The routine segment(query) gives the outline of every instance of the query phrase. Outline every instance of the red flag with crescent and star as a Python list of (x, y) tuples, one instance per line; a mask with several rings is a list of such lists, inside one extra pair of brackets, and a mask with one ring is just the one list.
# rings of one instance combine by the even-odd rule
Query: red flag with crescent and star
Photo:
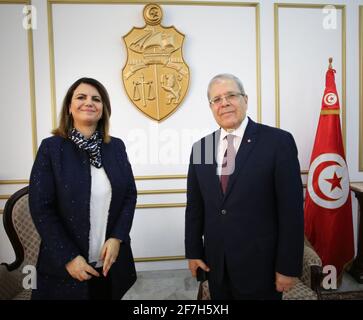
[(352, 215), (352, 209), (348, 170), (345, 159), (340, 122), (340, 107), (335, 82), (335, 71), (330, 65), (326, 75), (326, 86), (322, 102), (322, 107), (311, 158), (305, 200), (305, 234), (322, 260), (323, 266), (332, 265), (336, 267), (338, 279), (342, 276), (342, 272), (354, 256), (354, 245)]

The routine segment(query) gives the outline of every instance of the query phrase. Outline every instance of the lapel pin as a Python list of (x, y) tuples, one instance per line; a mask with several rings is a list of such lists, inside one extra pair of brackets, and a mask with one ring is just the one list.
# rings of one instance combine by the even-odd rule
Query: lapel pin
[(247, 142), (250, 143), (251, 141), (251, 139), (248, 139)]

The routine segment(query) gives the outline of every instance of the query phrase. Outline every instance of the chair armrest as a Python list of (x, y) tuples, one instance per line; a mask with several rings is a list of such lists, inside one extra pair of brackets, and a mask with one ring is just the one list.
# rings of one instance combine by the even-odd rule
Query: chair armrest
[(211, 300), (209, 288), (208, 280), (207, 280), (200, 282), (199, 287), (199, 288), (197, 296), (197, 300)]
[(320, 258), (314, 250), (310, 247), (306, 245), (304, 247), (303, 268), (302, 276), (300, 278), (303, 283), (307, 286), (311, 288), (312, 288), (312, 284), (311, 280), (312, 276), (311, 269), (312, 266), (322, 266), (322, 262)]
[(22, 275), (19, 271), (19, 270), (8, 271), (5, 265), (0, 265), (0, 300), (5, 300), (12, 299), (23, 290), (22, 285)]
[(318, 294), (313, 290), (304, 284), (302, 281), (298, 280), (298, 281), (288, 292), (284, 292), (282, 298), (284, 300), (317, 300), (318, 298)]

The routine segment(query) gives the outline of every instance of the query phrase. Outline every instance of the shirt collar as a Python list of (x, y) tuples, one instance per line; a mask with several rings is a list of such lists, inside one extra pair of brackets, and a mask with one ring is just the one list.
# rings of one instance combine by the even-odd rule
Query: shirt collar
[(238, 128), (230, 132), (226, 131), (225, 129), (221, 128), (220, 141), (224, 141), (223, 140), (227, 135), (231, 134), (238, 137), (242, 140), (244, 133), (248, 123), (248, 119), (247, 115)]

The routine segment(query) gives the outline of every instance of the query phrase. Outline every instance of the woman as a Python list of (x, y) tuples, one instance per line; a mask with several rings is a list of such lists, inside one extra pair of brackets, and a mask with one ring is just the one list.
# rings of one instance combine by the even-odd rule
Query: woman
[(92, 78), (81, 78), (70, 87), (64, 99), (59, 127), (52, 132), (54, 136), (43, 140), (39, 148), (31, 174), (29, 190), (29, 204), (32, 217), (42, 240), (37, 265), (37, 288), (32, 293), (32, 299), (120, 299), (136, 280), (136, 275), (129, 235), (133, 219), (137, 194), (132, 170), (128, 160), (124, 144), (120, 139), (109, 136), (109, 120), (111, 109), (108, 93), (102, 84)]

